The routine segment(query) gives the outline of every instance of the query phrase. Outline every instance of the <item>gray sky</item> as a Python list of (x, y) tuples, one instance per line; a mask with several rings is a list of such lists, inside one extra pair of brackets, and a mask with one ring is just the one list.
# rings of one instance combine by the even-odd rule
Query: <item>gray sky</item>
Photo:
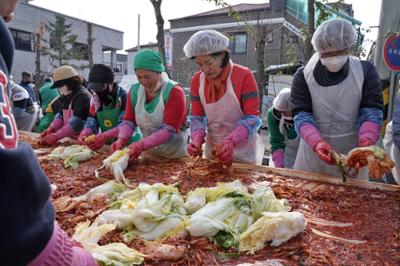
[[(124, 32), (124, 49), (128, 49), (137, 45), (138, 33), (138, 14), (140, 14), (141, 20), (141, 26), (140, 43), (145, 44), (149, 42), (155, 42), (157, 30), (153, 6), (149, 0), (50, 0), (35, 0), (30, 3), (36, 5), (55, 11), (112, 28), (120, 30)], [(179, 18), (215, 9), (217, 8), (214, 4), (204, 0), (163, 0), (161, 9), (163, 17), (165, 21), (165, 28), (169, 28), (169, 19)], [(345, 3), (353, 4), (354, 13), (354, 17), (363, 22), (363, 27), (376, 26), (379, 22), (379, 15), (381, 0), (345, 0)], [(225, 0), (228, 4), (233, 5), (241, 3), (264, 3), (268, 0)], [(375, 29), (366, 37), (369, 39), (375, 39), (378, 31)]]

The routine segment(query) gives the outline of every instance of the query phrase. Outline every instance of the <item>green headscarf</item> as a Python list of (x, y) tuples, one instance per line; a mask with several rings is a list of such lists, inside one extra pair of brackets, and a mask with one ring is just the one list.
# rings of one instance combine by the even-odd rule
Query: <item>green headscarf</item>
[(141, 50), (135, 55), (134, 62), (134, 69), (143, 69), (161, 73), (165, 71), (165, 68), (160, 53), (155, 50), (151, 49), (143, 49), (145, 50)]

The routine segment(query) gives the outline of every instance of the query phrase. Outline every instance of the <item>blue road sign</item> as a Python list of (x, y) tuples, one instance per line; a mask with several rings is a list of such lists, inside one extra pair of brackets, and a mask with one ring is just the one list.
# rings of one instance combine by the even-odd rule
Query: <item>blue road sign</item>
[(384, 53), (384, 60), (389, 69), (393, 71), (400, 71), (400, 37), (397, 33), (392, 33), (386, 40), (384, 44), (383, 55)]

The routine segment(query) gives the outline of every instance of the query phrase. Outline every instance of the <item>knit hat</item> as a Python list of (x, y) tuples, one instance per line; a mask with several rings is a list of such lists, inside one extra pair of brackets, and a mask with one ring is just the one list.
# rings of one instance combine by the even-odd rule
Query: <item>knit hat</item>
[(54, 212), (50, 200), (51, 189), (48, 179), (40, 167), (31, 146), (21, 141), (16, 149), (8, 150), (0, 148), (0, 166), (2, 170), (0, 181), (0, 211), (1, 213), (0, 226), (3, 229), (0, 235), (0, 260), (2, 265), (26, 265), (42, 252), (51, 238), (54, 227)]
[(134, 69), (141, 69), (148, 70), (156, 72), (160, 72), (160, 73), (165, 71), (165, 68), (160, 53), (155, 50), (151, 49), (143, 49), (145, 50), (141, 50), (135, 55), (134, 62)]
[(79, 75), (75, 69), (73, 67), (65, 65), (66, 66), (61, 66), (55, 69), (54, 68), (53, 75), (54, 82), (51, 88), (59, 88), (65, 85), (70, 79)]
[(106, 86), (106, 84), (112, 84), (114, 81), (114, 73), (112, 69), (108, 66), (103, 64), (94, 64), (89, 73), (88, 82), (89, 82), (88, 89), (89, 89), (95, 92), (99, 92), (103, 90)]

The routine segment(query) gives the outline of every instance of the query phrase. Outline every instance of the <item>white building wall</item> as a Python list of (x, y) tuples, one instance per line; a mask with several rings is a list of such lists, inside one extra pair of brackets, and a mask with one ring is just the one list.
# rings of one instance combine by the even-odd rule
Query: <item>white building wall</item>
[[(14, 29), (33, 33), (38, 31), (41, 21), (43, 21), (46, 25), (50, 21), (55, 22), (55, 17), (58, 13), (39, 7), (21, 2), (16, 9), (13, 21), (8, 23), (8, 27)], [(123, 48), (123, 32), (95, 24), (92, 24), (93, 52), (93, 63), (103, 63), (103, 49), (122, 50)], [(35, 52), (16, 50), (14, 56), (14, 60), (12, 74), (16, 82), (20, 82), (21, 72), (25, 70), (35, 73)], [(67, 24), (72, 24), (71, 29), (71, 34), (77, 34), (77, 42), (87, 44), (87, 22), (80, 19), (64, 15)], [(41, 69), (42, 73), (51, 73), (52, 69), (48, 57), (41, 57)], [(81, 65), (88, 66), (88, 61), (84, 60), (76, 61), (70, 61), (77, 65)], [(85, 69), (78, 71), (86, 78), (89, 70), (87, 66)], [(45, 33), (47, 37), (49, 36)]]

